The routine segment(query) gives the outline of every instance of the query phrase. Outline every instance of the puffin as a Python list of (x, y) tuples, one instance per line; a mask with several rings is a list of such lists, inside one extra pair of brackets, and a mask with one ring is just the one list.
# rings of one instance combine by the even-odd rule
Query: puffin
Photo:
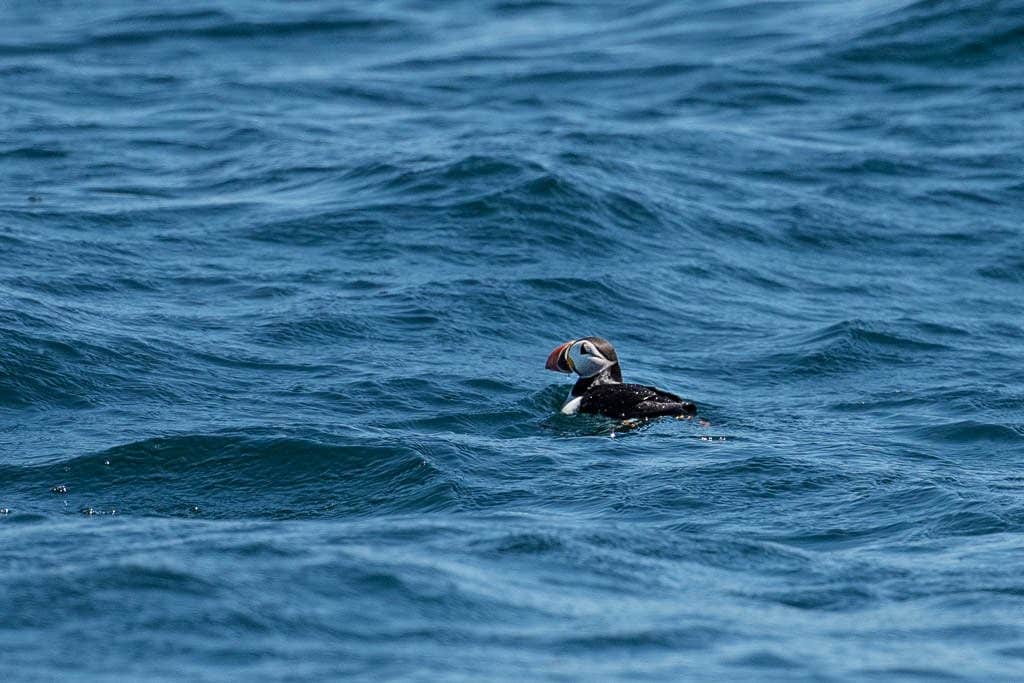
[(561, 412), (568, 415), (579, 413), (602, 415), (611, 418), (626, 420), (644, 420), (665, 416), (692, 418), (698, 410), (695, 404), (667, 391), (639, 384), (624, 383), (617, 355), (612, 344), (603, 338), (590, 336), (566, 342), (553, 350), (546, 361), (546, 370), (579, 375)]

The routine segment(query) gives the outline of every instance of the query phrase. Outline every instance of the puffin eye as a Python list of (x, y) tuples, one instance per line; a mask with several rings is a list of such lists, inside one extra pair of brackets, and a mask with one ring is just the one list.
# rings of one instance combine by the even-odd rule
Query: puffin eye
[(590, 355), (591, 351), (588, 345), (584, 343), (585, 344), (581, 344), (580, 351), (581, 355)]

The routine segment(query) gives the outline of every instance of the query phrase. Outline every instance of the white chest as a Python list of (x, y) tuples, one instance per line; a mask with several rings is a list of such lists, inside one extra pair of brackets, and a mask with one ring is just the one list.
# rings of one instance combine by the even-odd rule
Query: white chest
[(561, 412), (567, 415), (572, 415), (578, 413), (582, 397), (573, 397), (562, 407)]

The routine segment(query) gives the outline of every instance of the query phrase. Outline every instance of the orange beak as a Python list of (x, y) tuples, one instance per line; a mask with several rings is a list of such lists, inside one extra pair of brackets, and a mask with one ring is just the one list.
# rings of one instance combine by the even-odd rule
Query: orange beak
[(563, 344), (554, 349), (549, 356), (545, 366), (547, 370), (566, 373), (573, 373), (572, 363), (567, 354), (568, 350), (574, 342), (570, 341)]

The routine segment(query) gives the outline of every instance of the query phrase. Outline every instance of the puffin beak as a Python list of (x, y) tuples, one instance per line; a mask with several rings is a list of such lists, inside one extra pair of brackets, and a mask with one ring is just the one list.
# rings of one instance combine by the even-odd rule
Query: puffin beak
[(545, 366), (547, 370), (566, 373), (573, 373), (571, 362), (566, 354), (568, 350), (574, 342), (570, 341), (563, 344), (554, 349), (549, 356)]

